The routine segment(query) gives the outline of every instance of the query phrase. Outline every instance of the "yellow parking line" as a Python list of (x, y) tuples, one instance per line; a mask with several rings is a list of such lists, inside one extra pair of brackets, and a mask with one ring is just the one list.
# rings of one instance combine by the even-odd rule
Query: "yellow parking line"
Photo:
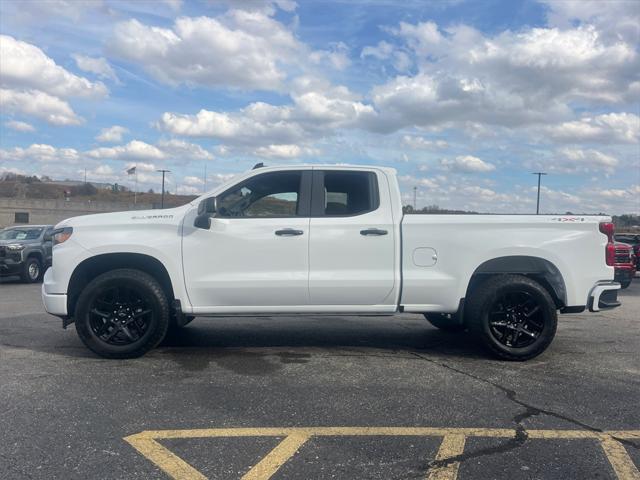
[[(462, 454), (463, 454), (466, 437), (460, 434), (449, 434), (444, 436), (435, 460), (446, 460)], [(451, 463), (440, 467), (436, 467), (429, 472), (428, 480), (456, 480), (459, 467), (459, 462), (453, 462)]]
[(123, 439), (130, 444), (139, 452), (148, 459), (163, 470), (167, 475), (176, 480), (206, 480), (206, 477), (190, 465), (154, 440), (150, 438), (146, 438), (139, 434), (126, 437)]
[(609, 436), (604, 436), (600, 443), (618, 478), (622, 480), (640, 480), (640, 473), (632, 461), (624, 447), (620, 442)]
[[(285, 437), (282, 441), (244, 476), (242, 480), (266, 480), (272, 477), (300, 448), (312, 436), (407, 436), (444, 437), (435, 460), (444, 460), (463, 454), (466, 438), (474, 437), (513, 438), (516, 434), (515, 429), (404, 427), (334, 427), (278, 428), (227, 428), (145, 431), (124, 438), (135, 449), (175, 480), (201, 480), (206, 478), (186, 462), (155, 441), (161, 439), (173, 439), (227, 437)], [(617, 439), (640, 440), (640, 430), (598, 432), (581, 430), (525, 430), (528, 439), (592, 439), (598, 441), (619, 480), (640, 480), (640, 474), (622, 444)], [(434, 468), (429, 474), (428, 480), (457, 480), (459, 461), (450, 464)]]
[(309, 438), (309, 436), (301, 433), (295, 433), (288, 436), (246, 474), (242, 478), (242, 480), (267, 480), (285, 463), (290, 459)]

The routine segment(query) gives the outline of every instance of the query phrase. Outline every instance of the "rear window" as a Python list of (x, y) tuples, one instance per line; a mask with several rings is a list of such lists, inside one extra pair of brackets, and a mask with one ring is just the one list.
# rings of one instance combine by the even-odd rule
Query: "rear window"
[(323, 216), (350, 216), (363, 214), (377, 209), (379, 205), (379, 201), (377, 179), (374, 173), (370, 172), (358, 172), (324, 171), (324, 195)]

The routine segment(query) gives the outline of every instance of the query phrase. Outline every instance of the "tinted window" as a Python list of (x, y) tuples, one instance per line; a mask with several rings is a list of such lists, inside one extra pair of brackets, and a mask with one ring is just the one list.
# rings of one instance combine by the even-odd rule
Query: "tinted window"
[(379, 203), (377, 181), (375, 174), (371, 172), (338, 172), (326, 171), (324, 174), (324, 216), (331, 216), (356, 215), (376, 210)]
[(219, 196), (217, 202), (217, 213), (223, 217), (289, 217), (298, 216), (299, 206), (301, 178), (301, 172), (276, 172), (256, 176), (238, 186), (231, 189)]

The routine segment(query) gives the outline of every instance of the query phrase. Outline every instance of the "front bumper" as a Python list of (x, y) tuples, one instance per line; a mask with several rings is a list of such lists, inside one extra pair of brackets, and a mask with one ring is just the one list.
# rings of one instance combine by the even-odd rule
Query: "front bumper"
[(23, 266), (23, 262), (21, 257), (13, 258), (13, 256), (8, 256), (0, 258), (0, 276), (4, 276), (19, 275), (22, 271)]
[(625, 281), (631, 279), (635, 276), (635, 266), (630, 264), (628, 267), (615, 267), (614, 281), (620, 282)]
[(51, 275), (51, 269), (48, 269), (45, 273), (41, 291), (42, 299), (45, 309), (49, 313), (58, 316), (65, 317), (68, 315), (67, 310), (67, 295), (58, 293), (50, 293), (46, 291), (47, 283), (47, 277)]
[(621, 286), (620, 284), (614, 281), (605, 281), (603, 282), (599, 282), (594, 286), (589, 295), (588, 304), (589, 311), (594, 312), (616, 308), (622, 304), (617, 299), (617, 293)]

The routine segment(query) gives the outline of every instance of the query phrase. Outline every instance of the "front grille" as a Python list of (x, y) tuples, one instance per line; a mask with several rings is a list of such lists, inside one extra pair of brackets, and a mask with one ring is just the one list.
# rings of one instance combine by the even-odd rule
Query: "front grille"
[(615, 251), (615, 262), (618, 263), (630, 263), (630, 250), (628, 249), (618, 249), (618, 247)]

